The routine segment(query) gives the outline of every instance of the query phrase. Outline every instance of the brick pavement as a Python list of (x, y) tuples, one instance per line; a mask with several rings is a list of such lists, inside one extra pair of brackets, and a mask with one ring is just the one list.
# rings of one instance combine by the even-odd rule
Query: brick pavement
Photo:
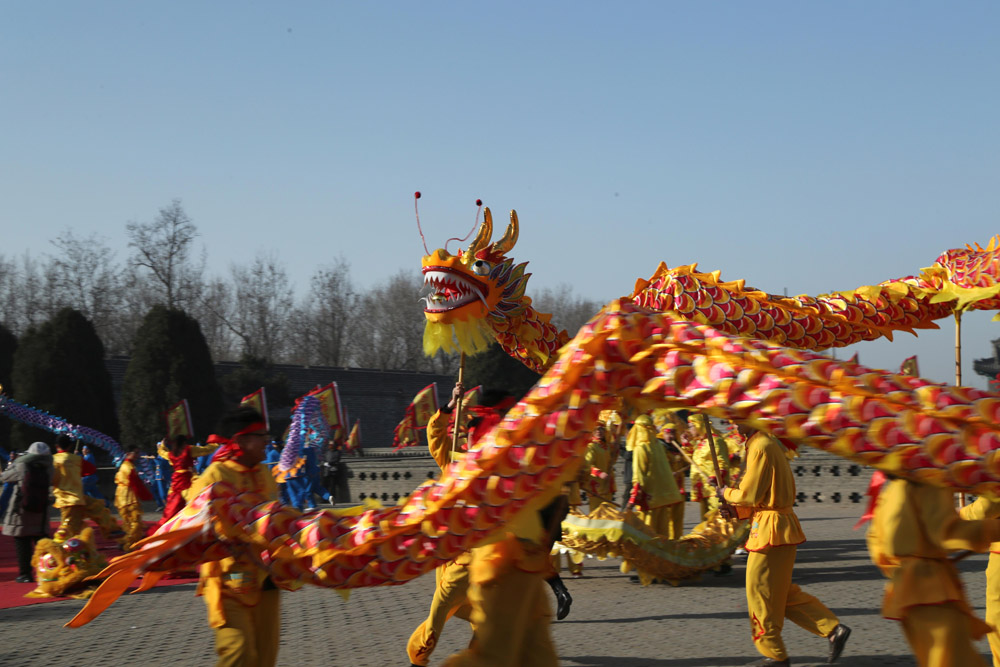
[[(570, 617), (553, 625), (553, 635), (564, 667), (731, 667), (756, 659), (746, 618), (742, 559), (737, 559), (732, 575), (721, 577), (711, 576), (673, 588), (667, 585), (639, 586), (618, 572), (618, 561), (586, 560), (585, 578), (567, 581), (575, 600)], [(74, 600), (0, 611), (0, 664), (10, 667), (25, 665), (78, 666), (119, 665), (168, 666), (211, 665), (214, 657), (202, 602), (194, 597), (194, 585), (178, 585), (123, 597), (94, 622), (75, 631), (61, 627), (83, 604)], [(312, 588), (283, 596), (281, 665), (372, 667), (407, 664), (404, 648), (408, 635), (425, 616), (433, 585), (432, 575), (402, 586), (354, 591), (348, 603), (331, 591)], [(810, 504), (798, 509), (809, 541), (799, 549), (795, 580), (831, 607), (855, 631), (839, 664), (856, 667), (914, 665), (897, 623), (882, 619), (879, 610), (883, 581), (867, 558), (862, 531), (852, 531), (860, 506)], [(826, 642), (789, 623), (783, 634), (796, 666), (823, 663)], [(970, 601), (982, 615), (985, 556), (974, 556), (961, 563)], [(436, 665), (467, 642), (470, 634), (466, 622), (455, 619), (448, 625), (431, 664)], [(689, 504), (689, 523), (695, 509)]]

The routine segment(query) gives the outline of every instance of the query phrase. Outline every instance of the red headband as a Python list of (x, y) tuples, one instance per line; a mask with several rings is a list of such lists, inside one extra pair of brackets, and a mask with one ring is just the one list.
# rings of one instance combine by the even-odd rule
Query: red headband
[(253, 423), (233, 434), (232, 438), (228, 438), (214, 434), (210, 435), (207, 440), (208, 444), (218, 444), (222, 446), (212, 455), (212, 462), (219, 462), (238, 457), (243, 453), (239, 445), (235, 442), (235, 438), (239, 436), (261, 431), (265, 431), (268, 427), (264, 421), (253, 422)]

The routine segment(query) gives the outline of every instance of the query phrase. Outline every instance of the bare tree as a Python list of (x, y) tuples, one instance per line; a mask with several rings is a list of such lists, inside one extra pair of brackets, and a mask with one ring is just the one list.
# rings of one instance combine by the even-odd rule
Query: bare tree
[(191, 314), (199, 323), (204, 337), (214, 360), (232, 360), (237, 358), (234, 334), (229, 324), (235, 308), (235, 288), (219, 277), (206, 281), (199, 300), (193, 308)]
[(355, 332), (352, 359), (359, 366), (372, 368), (408, 370), (429, 370), (434, 367), (434, 362), (423, 354), (423, 333), (425, 317), (417, 301), (421, 283), (409, 270), (401, 270), (384, 284), (375, 287), (361, 298), (358, 310), (359, 316), (353, 328)]
[(282, 360), (286, 335), (288, 331), (287, 321), (292, 312), (294, 304), (293, 291), (284, 268), (274, 255), (260, 253), (247, 266), (235, 265), (230, 269), (235, 295), (235, 303), (229, 316), (219, 313), (226, 325), (238, 339), (241, 354), (262, 358), (272, 362)]
[(50, 319), (61, 307), (56, 281), (48, 263), (37, 260), (27, 252), (12, 260), (5, 260), (3, 267), (3, 283), (0, 287), (3, 291), (0, 301), (4, 305), (3, 318), (9, 329), (17, 335), (21, 335), (26, 330)]
[(532, 306), (540, 312), (552, 314), (552, 324), (560, 328), (565, 328), (571, 339), (581, 327), (600, 311), (604, 303), (574, 295), (571, 285), (563, 283), (554, 288), (542, 288), (533, 299)]
[(196, 301), (200, 292), (205, 259), (203, 254), (199, 265), (192, 262), (191, 255), (194, 239), (198, 236), (197, 229), (183, 209), (180, 200), (175, 199), (168, 206), (161, 209), (157, 218), (149, 223), (130, 222), (125, 226), (129, 239), (128, 246), (133, 249), (132, 265), (146, 269), (151, 274), (158, 293), (158, 300), (169, 308), (185, 309)]
[(117, 316), (121, 309), (122, 291), (121, 268), (115, 261), (114, 253), (97, 234), (82, 239), (76, 237), (68, 229), (50, 242), (59, 251), (51, 256), (51, 273), (60, 306), (70, 307), (82, 313), (92, 324), (106, 347), (113, 332), (118, 326)]
[(344, 258), (340, 256), (333, 265), (318, 269), (311, 278), (310, 289), (305, 301), (295, 312), (293, 317), (295, 336), (289, 340), (290, 357), (298, 363), (314, 365), (341, 366), (348, 364), (354, 316), (359, 297), (354, 291), (350, 278), (350, 265)]

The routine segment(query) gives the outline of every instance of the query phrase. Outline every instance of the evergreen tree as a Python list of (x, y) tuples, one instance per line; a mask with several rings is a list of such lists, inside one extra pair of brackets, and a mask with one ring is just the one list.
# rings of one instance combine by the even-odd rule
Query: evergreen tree
[[(3, 392), (13, 396), (13, 387), (11, 383), (11, 378), (14, 356), (18, 343), (16, 336), (2, 324), (0, 324), (0, 384)], [(10, 450), (11, 420), (0, 416), (0, 447)]]
[(156, 305), (146, 315), (137, 332), (130, 361), (124, 378), (120, 408), (123, 444), (135, 444), (147, 449), (166, 436), (164, 412), (182, 399), (188, 399), (196, 439), (203, 441), (213, 431), (222, 411), (222, 395), (215, 377), (213, 361), (198, 322), (181, 310)]
[(520, 399), (542, 377), (507, 354), (498, 343), (493, 343), (487, 350), (476, 355), (466, 357), (466, 367), (464, 381), (467, 390), (481, 384), (485, 392), (506, 392)]
[[(78, 310), (63, 308), (51, 319), (38, 327), (29, 329), (20, 340), (14, 356), (11, 378), (14, 391), (12, 395), (16, 400), (44, 410), (71, 423), (96, 429), (115, 439), (119, 438), (119, 429), (115, 411), (111, 380), (104, 363), (104, 348), (92, 324)], [(37, 440), (52, 442), (52, 434), (21, 424), (13, 424), (12, 441), (20, 450)]]

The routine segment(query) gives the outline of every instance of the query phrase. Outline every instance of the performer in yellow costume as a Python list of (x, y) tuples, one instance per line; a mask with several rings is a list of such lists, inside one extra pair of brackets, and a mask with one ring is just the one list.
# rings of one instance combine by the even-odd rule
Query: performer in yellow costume
[[(840, 623), (836, 615), (817, 599), (801, 590), (791, 579), (798, 545), (806, 540), (793, 508), (795, 497), (794, 477), (781, 444), (775, 439), (763, 433), (755, 433), (748, 438), (746, 470), (738, 488), (723, 488), (719, 493), (723, 500), (731, 505), (739, 518), (748, 518), (752, 521), (750, 536), (747, 542), (746, 589), (752, 636), (756, 649), (765, 657), (749, 665), (789, 665), (789, 659), (781, 634), (785, 617), (814, 634), (829, 638), (829, 663), (838, 658), (850, 634), (850, 628)], [(751, 435), (752, 429), (740, 426), (744, 435)], [(731, 514), (730, 507), (722, 507), (724, 514)]]
[(713, 435), (716, 451), (716, 460), (723, 475), (724, 479), (713, 482), (715, 475), (715, 465), (713, 461), (703, 420), (699, 418), (689, 422), (689, 438), (692, 449), (691, 456), (693, 461), (689, 474), (691, 486), (689, 499), (693, 502), (698, 502), (700, 507), (700, 521), (703, 521), (709, 512), (718, 508), (718, 501), (714, 490), (716, 486), (724, 486), (728, 485), (729, 453), (725, 441), (713, 428)]
[[(266, 667), (276, 664), (280, 640), (280, 593), (271, 577), (246, 555), (238, 554), (202, 565), (197, 593), (205, 598), (210, 628), (215, 629), (215, 649), (218, 656), (217, 666)], [(211, 435), (208, 441), (223, 445), (214, 461), (197, 479), (191, 489), (193, 498), (210, 484), (223, 481), (233, 486), (233, 494), (258, 493), (268, 500), (278, 500), (277, 486), (269, 467), (262, 463), (270, 437), (262, 416), (254, 408), (242, 407), (224, 417), (222, 424), (223, 436)], [(287, 588), (294, 588), (294, 582), (281, 582)]]
[[(992, 628), (987, 636), (992, 654), (994, 667), (1000, 667), (1000, 542), (994, 542), (989, 546), (990, 554), (986, 571), (985, 614), (985, 621)], [(983, 496), (979, 496), (976, 501), (960, 509), (961, 519), (970, 520), (995, 519), (1000, 517), (1000, 501)]]
[(666, 452), (668, 460), (674, 473), (674, 479), (683, 502), (670, 506), (671, 531), (669, 535), (671, 539), (678, 539), (684, 535), (684, 520), (686, 492), (685, 487), (685, 479), (690, 468), (689, 459), (692, 449), (687, 441), (689, 410), (678, 410), (670, 415), (670, 422), (665, 424), (660, 432), (660, 437), (666, 444)]
[[(877, 499), (868, 536), (868, 548), (873, 561), (888, 578), (882, 608), (883, 617), (902, 622), (904, 633), (921, 667), (986, 667), (972, 641), (982, 638), (991, 628), (976, 617), (967, 602), (959, 574), (949, 555), (949, 551), (965, 549), (979, 552), (989, 550), (991, 542), (1000, 541), (1000, 521), (993, 519), (964, 520), (954, 508), (954, 495), (951, 490), (916, 483), (901, 479), (891, 479), (882, 488)], [(985, 501), (977, 506), (968, 506), (963, 514), (968, 517), (982, 517), (992, 512), (991, 503)]]
[(69, 451), (73, 448), (73, 441), (68, 435), (62, 434), (57, 437), (56, 446), (57, 452), (53, 457), (53, 471), (52, 482), (54, 499), (54, 506), (60, 510), (62, 521), (56, 535), (56, 541), (63, 541), (77, 535), (82, 531), (84, 518), (89, 518), (97, 524), (106, 539), (122, 532), (103, 501), (86, 495), (83, 490), (82, 478), (83, 458)]
[(586, 450), (581, 473), (587, 473), (582, 485), (588, 496), (589, 511), (593, 512), (603, 502), (608, 502), (614, 504), (615, 487), (611, 445), (608, 440), (608, 433), (604, 423), (599, 422), (595, 428)]
[[(471, 552), (464, 552), (453, 560), (435, 569), (435, 589), (427, 618), (414, 631), (407, 642), (407, 653), (412, 666), (423, 667), (427, 665), (445, 624), (453, 615), (470, 622), (471, 608), (468, 602), (469, 573), (468, 568), (472, 558)], [(442, 469), (455, 459), (462, 456), (461, 452), (452, 452), (453, 441), (448, 432), (449, 420), (458, 400), (465, 393), (462, 383), (457, 383), (448, 404), (433, 415), (427, 425), (428, 447), (437, 464)]]
[(552, 615), (544, 585), (546, 576), (550, 569), (549, 553), (567, 509), (564, 496), (558, 496), (540, 512), (527, 512), (498, 536), (494, 542), (473, 549), (468, 596), (472, 609), (471, 619), (475, 629), (475, 638), (468, 649), (449, 657), (443, 667), (555, 667), (560, 663), (550, 633)]
[(115, 505), (122, 519), (122, 523), (125, 534), (122, 543), (123, 550), (129, 550), (134, 543), (145, 537), (146, 530), (142, 518), (142, 511), (141, 500), (152, 500), (152, 494), (139, 477), (135, 465), (135, 461), (138, 455), (138, 448), (134, 445), (129, 447), (124, 460), (118, 469), (115, 476), (116, 491), (115, 496)]
[(652, 419), (647, 415), (639, 415), (628, 435), (628, 442), (633, 454), (633, 484), (626, 510), (634, 507), (639, 518), (658, 534), (675, 538), (671, 534), (673, 527), (670, 506), (683, 503), (664, 446), (658, 441)]

